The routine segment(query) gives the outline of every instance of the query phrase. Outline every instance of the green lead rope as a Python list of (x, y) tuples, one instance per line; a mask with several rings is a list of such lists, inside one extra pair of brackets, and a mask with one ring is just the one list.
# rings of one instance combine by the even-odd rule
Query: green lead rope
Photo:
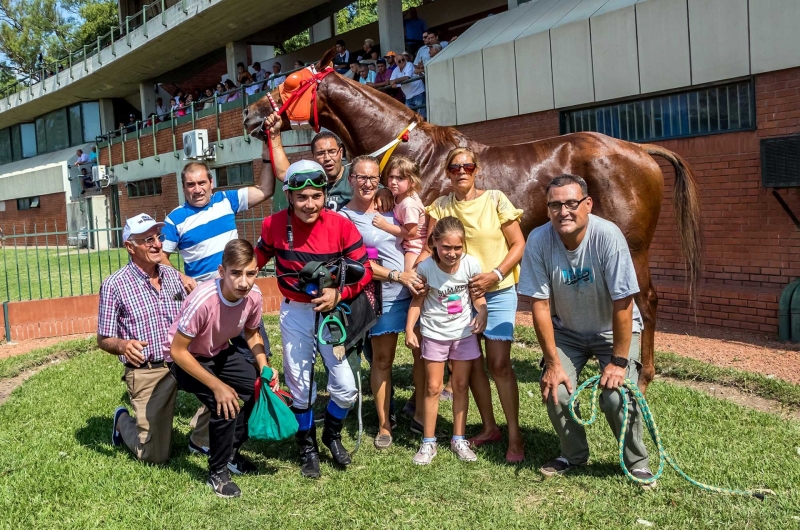
[[(682, 477), (691, 484), (701, 489), (718, 493), (732, 495), (752, 496), (762, 500), (768, 495), (774, 495), (773, 491), (768, 489), (750, 490), (739, 490), (723, 488), (702, 483), (695, 480), (687, 475), (668, 454), (665, 450), (652, 413), (643, 394), (636, 384), (629, 379), (625, 379), (623, 386), (618, 389), (622, 396), (623, 410), (622, 427), (618, 439), (619, 461), (624, 474), (633, 482), (645, 485), (653, 483), (660, 478), (667, 462)], [(625, 389), (631, 393), (639, 408), (644, 423), (659, 453), (659, 464), (658, 469), (654, 476), (648, 479), (639, 479), (631, 474), (624, 461), (624, 446), (628, 423), (629, 407), (628, 401), (625, 397)], [(569, 399), (568, 407), (571, 418), (580, 425), (587, 426), (593, 423), (597, 416), (597, 405), (599, 401), (600, 381), (600, 374), (589, 379), (579, 386)], [(591, 417), (584, 421), (575, 413), (575, 407), (578, 395), (584, 390), (591, 387)]]

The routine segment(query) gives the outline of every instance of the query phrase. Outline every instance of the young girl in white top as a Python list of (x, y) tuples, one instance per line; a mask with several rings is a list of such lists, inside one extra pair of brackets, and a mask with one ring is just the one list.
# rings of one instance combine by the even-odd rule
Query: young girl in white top
[(421, 187), (420, 172), (418, 164), (407, 157), (397, 156), (390, 159), (383, 171), (383, 181), (395, 198), (394, 216), (400, 222), (400, 226), (389, 223), (383, 216), (375, 216), (373, 223), (375, 227), (403, 240), (402, 245), (404, 253), (404, 272), (410, 272), (423, 248), (427, 233), (427, 217), (425, 213), (425, 208), (418, 194)]
[[(419, 317), (422, 337), (421, 354), (425, 368), (426, 383), (423, 416), (424, 433), (421, 447), (412, 460), (419, 465), (429, 465), (437, 451), (435, 430), (445, 362), (452, 361), (453, 413), (453, 434), (450, 448), (463, 461), (474, 461), (478, 459), (465, 438), (466, 421), (469, 398), (469, 380), (472, 361), (481, 355), (476, 335), (484, 331), (487, 320), (486, 300), (483, 296), (472, 299), (469, 293), (468, 282), (471, 277), (482, 272), (478, 261), (465, 253), (465, 232), (463, 224), (456, 217), (444, 217), (437, 222), (429, 240), (433, 255), (417, 265), (417, 273), (425, 278), (430, 290), (425, 298), (414, 298), (409, 310), (406, 327), (406, 344), (411, 348), (419, 347), (413, 328)], [(471, 316), (473, 303), (477, 312), (476, 317)]]

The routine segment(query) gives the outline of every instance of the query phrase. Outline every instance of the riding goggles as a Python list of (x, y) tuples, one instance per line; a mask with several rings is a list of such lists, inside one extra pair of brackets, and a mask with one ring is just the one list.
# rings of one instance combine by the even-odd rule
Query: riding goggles
[(311, 186), (318, 188), (322, 188), (327, 186), (327, 177), (325, 173), (320, 171), (311, 171), (307, 172), (302, 172), (294, 173), (288, 178), (286, 180), (283, 187), (284, 191), (289, 190), (299, 190)]

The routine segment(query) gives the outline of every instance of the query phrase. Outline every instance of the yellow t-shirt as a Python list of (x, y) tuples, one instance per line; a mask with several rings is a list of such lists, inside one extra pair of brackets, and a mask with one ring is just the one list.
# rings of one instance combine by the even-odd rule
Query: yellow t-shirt
[[(509, 221), (520, 220), (524, 210), (516, 208), (500, 190), (486, 190), (481, 196), (469, 201), (457, 201), (453, 193), (439, 198), (425, 210), (428, 214), (437, 221), (450, 215), (457, 218), (465, 225), (466, 247), (464, 252), (476, 258), (480, 263), (482, 272), (490, 272), (500, 264), (508, 253), (509, 245), (502, 231), (502, 225)], [(513, 287), (519, 280), (519, 264), (513, 268), (513, 274), (508, 274), (492, 291)]]

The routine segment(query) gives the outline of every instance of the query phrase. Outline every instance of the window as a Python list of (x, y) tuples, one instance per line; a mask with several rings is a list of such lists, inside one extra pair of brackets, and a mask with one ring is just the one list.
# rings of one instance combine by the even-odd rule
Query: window
[(68, 108), (69, 124), (69, 135), (70, 139), (69, 144), (71, 146), (76, 146), (83, 143), (83, 133), (81, 119), (81, 105), (77, 104)]
[(127, 183), (127, 192), (129, 198), (145, 197), (159, 195), (162, 193), (162, 187), (161, 178), (154, 178), (152, 179), (148, 179), (137, 181)]
[(216, 168), (217, 182), (217, 187), (226, 187), (250, 185), (254, 183), (252, 163), (243, 163), (234, 165)]
[(637, 142), (720, 133), (755, 128), (753, 81), (744, 81), (737, 83), (703, 88), (685, 92), (598, 107), (561, 112), (561, 134), (585, 131), (599, 132), (620, 139)]
[(67, 109), (63, 108), (44, 115), (46, 129), (47, 145), (47, 152), (51, 152), (61, 150), (70, 147), (69, 131), (68, 126)]
[(36, 197), (20, 198), (17, 199), (17, 210), (28, 210), (34, 208), (39, 208), (40, 199), (37, 195)]
[(12, 158), (11, 139), (11, 134), (10, 128), (0, 130), (0, 164), (4, 164), (9, 163), (13, 160)]
[(22, 158), (29, 158), (37, 155), (37, 145), (35, 123), (24, 123), (19, 126), (22, 146)]

